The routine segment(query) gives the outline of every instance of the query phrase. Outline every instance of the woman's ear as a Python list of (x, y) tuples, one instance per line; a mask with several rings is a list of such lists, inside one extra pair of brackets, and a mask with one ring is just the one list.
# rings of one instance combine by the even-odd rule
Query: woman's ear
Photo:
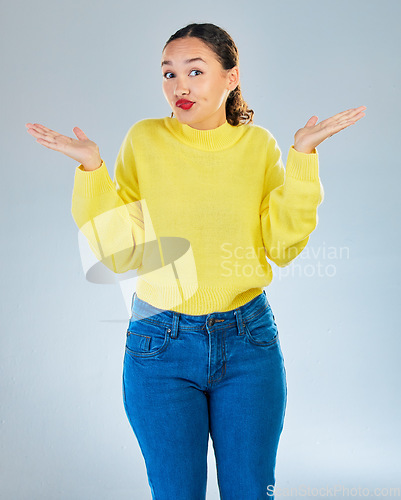
[(230, 90), (235, 90), (235, 89), (239, 84), (240, 82), (239, 65), (235, 66), (230, 70), (230, 76), (229, 80), (230, 86), (233, 85), (235, 86)]

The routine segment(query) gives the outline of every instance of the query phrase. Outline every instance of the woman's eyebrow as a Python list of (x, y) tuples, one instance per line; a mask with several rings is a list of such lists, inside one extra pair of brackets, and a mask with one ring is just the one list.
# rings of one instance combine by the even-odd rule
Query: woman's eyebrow
[[(184, 63), (187, 64), (191, 63), (195, 61), (200, 61), (206, 64), (208, 64), (202, 58), (198, 57), (194, 58), (193, 58), (185, 60)], [(163, 67), (163, 65), (172, 65), (172, 62), (168, 60), (165, 60), (161, 62), (161, 67)]]

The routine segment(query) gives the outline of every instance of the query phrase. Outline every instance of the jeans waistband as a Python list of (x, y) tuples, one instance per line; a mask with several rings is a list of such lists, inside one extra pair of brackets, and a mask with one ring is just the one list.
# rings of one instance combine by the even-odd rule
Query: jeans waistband
[(186, 324), (190, 323), (193, 329), (202, 328), (206, 321), (220, 322), (225, 320), (229, 324), (230, 322), (234, 323), (248, 320), (262, 312), (270, 306), (264, 289), (263, 292), (247, 303), (235, 309), (224, 312), (213, 312), (208, 314), (198, 315), (189, 315), (180, 313), (170, 310), (165, 310), (155, 307), (139, 298), (135, 291), (132, 300), (131, 312), (132, 312), (131, 322), (139, 320), (145, 320), (149, 317), (149, 321), (155, 322), (166, 325), (170, 325), (184, 319)]

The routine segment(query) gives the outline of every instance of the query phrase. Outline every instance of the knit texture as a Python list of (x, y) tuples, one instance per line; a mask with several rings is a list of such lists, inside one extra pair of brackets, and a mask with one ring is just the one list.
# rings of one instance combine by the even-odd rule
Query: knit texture
[(71, 210), (74, 220), (87, 239), (98, 260), (116, 274), (135, 269), (138, 275), (136, 290), (138, 297), (156, 307), (193, 315), (207, 314), (216, 311), (228, 311), (241, 306), (260, 294), (272, 282), (273, 274), (269, 260), (281, 267), (286, 266), (302, 252), (318, 222), (317, 208), (323, 200), (324, 192), (319, 176), (318, 154), (316, 150), (309, 154), (299, 152), (290, 146), (285, 169), (280, 150), (274, 137), (266, 128), (253, 124), (233, 126), (227, 122), (212, 130), (197, 130), (170, 117), (137, 121), (127, 132), (116, 159), (112, 181), (104, 162), (95, 171), (85, 171), (82, 165), (76, 167)]

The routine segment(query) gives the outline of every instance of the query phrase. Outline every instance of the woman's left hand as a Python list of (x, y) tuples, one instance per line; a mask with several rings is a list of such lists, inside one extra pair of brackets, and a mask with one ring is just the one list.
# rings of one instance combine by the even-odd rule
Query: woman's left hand
[(294, 137), (294, 149), (300, 152), (307, 153), (312, 153), (317, 146), (326, 139), (331, 136), (349, 126), (353, 124), (365, 115), (364, 111), (367, 106), (360, 106), (360, 107), (347, 110), (337, 114), (317, 124), (318, 118), (317, 116), (312, 116), (308, 121), (305, 126), (297, 131)]

